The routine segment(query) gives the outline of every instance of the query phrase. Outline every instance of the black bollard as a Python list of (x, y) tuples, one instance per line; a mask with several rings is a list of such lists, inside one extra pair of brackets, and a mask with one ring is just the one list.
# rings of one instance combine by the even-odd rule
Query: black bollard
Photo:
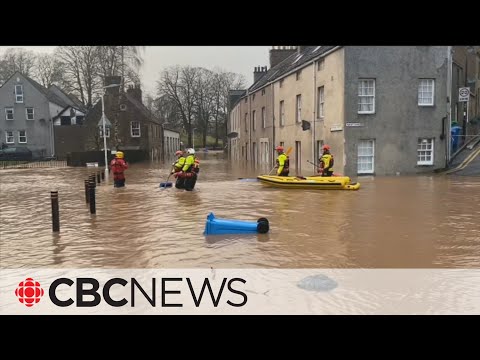
[(51, 197), (52, 217), (52, 228), (53, 232), (59, 232), (60, 230), (59, 208), (58, 195), (58, 191), (51, 191)]
[(85, 194), (86, 202), (88, 205), (89, 201), (89, 180), (84, 180), (85, 186)]
[(95, 183), (94, 181), (90, 181), (89, 184), (89, 194), (90, 200), (89, 198), (90, 209), (90, 213), (92, 214), (96, 214), (96, 210), (95, 193)]
[(95, 174), (93, 174), (89, 176), (89, 182), (93, 182), (94, 187), (96, 187), (96, 178)]
[(100, 184), (101, 182), (100, 172), (98, 172), (96, 176), (97, 176), (97, 183)]
[(101, 178), (103, 182), (105, 179), (105, 173), (103, 170), (101, 173)]

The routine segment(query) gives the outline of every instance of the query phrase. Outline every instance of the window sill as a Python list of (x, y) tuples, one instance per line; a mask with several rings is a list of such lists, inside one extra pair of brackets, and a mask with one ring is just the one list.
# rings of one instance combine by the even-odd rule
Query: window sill
[(426, 167), (434, 167), (434, 164), (416, 164), (416, 167), (423, 167), (421, 168)]
[(358, 115), (371, 115), (375, 114), (375, 112), (357, 112)]

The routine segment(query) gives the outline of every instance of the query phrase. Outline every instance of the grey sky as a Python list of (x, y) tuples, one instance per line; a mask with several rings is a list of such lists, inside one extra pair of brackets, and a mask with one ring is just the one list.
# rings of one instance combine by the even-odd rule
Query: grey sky
[[(243, 74), (247, 81), (247, 85), (251, 85), (253, 81), (253, 70), (255, 66), (268, 66), (268, 46), (145, 46), (144, 56), (145, 62), (141, 71), (142, 82), (144, 87), (144, 91), (154, 94), (156, 91), (156, 81), (159, 79), (162, 69), (174, 65), (187, 65), (198, 66), (211, 69), (218, 67), (228, 71)], [(51, 53), (56, 48), (53, 46), (0, 46), (0, 53), (10, 47), (20, 47), (37, 52), (46, 52)]]

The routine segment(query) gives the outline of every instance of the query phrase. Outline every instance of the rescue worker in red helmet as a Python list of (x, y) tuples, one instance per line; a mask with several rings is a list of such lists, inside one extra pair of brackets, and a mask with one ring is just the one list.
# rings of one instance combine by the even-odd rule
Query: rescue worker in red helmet
[(124, 172), (127, 168), (128, 170), (128, 165), (126, 161), (124, 159), (124, 153), (121, 151), (117, 151), (115, 157), (110, 163), (110, 169), (113, 174), (114, 186), (115, 187), (124, 187), (125, 185), (125, 177)]
[(195, 161), (196, 159), (195, 154), (195, 150), (192, 148), (187, 149), (187, 154), (188, 154), (186, 158), (185, 163), (181, 171), (175, 174), (176, 176), (185, 179), (184, 183), (184, 187), (186, 191), (191, 191), (194, 189), (197, 179), (197, 172), (194, 170), (196, 165)]
[[(181, 172), (184, 165), (186, 159), (182, 150), (177, 150), (175, 154), (177, 157), (177, 161), (173, 164), (172, 165), (172, 169), (171, 174), (175, 174)], [(176, 188), (183, 189), (184, 187), (185, 178), (183, 177), (178, 177), (177, 175), (175, 186)]]
[(277, 176), (288, 176), (289, 174), (289, 160), (288, 155), (285, 154), (283, 146), (278, 146), (274, 149), (278, 152), (278, 156), (276, 160)]
[(323, 153), (319, 160), (320, 164), (318, 171), (318, 173), (321, 173), (323, 177), (330, 177), (334, 174), (332, 169), (334, 165), (334, 160), (333, 156), (330, 152), (330, 147), (329, 145), (325, 145), (322, 147)]
[(176, 157), (177, 155), (177, 160), (172, 165), (173, 168), (172, 169), (171, 174), (173, 174), (176, 172), (180, 172), (183, 167), (185, 163), (186, 157), (185, 159), (184, 152), (181, 150), (179, 150), (175, 152)]

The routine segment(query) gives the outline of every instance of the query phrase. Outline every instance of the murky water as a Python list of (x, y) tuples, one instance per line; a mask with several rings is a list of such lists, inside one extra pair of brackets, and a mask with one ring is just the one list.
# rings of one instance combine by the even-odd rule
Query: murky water
[[(127, 173), (127, 188), (114, 190), (112, 183), (98, 185), (96, 194), (97, 215), (90, 215), (84, 192), (84, 181), (92, 171), (86, 168), (20, 169), (0, 170), (0, 268), (60, 267), (65, 268), (186, 268), (190, 267), (241, 268), (465, 268), (480, 268), (480, 180), (473, 177), (418, 176), (406, 177), (360, 177), (361, 189), (357, 191), (294, 190), (269, 188), (257, 182), (238, 179), (252, 178), (271, 169), (250, 169), (245, 165), (232, 168), (223, 158), (210, 154), (201, 161), (201, 172), (194, 192), (181, 191), (174, 188), (160, 189), (159, 182), (167, 180), (168, 166), (156, 163), (132, 164)], [(270, 220), (270, 233), (262, 235), (203, 236), (205, 221), (210, 211), (218, 217), (254, 221), (263, 216)], [(61, 226), (60, 234), (52, 234), (50, 195), (51, 190), (59, 190)]]

